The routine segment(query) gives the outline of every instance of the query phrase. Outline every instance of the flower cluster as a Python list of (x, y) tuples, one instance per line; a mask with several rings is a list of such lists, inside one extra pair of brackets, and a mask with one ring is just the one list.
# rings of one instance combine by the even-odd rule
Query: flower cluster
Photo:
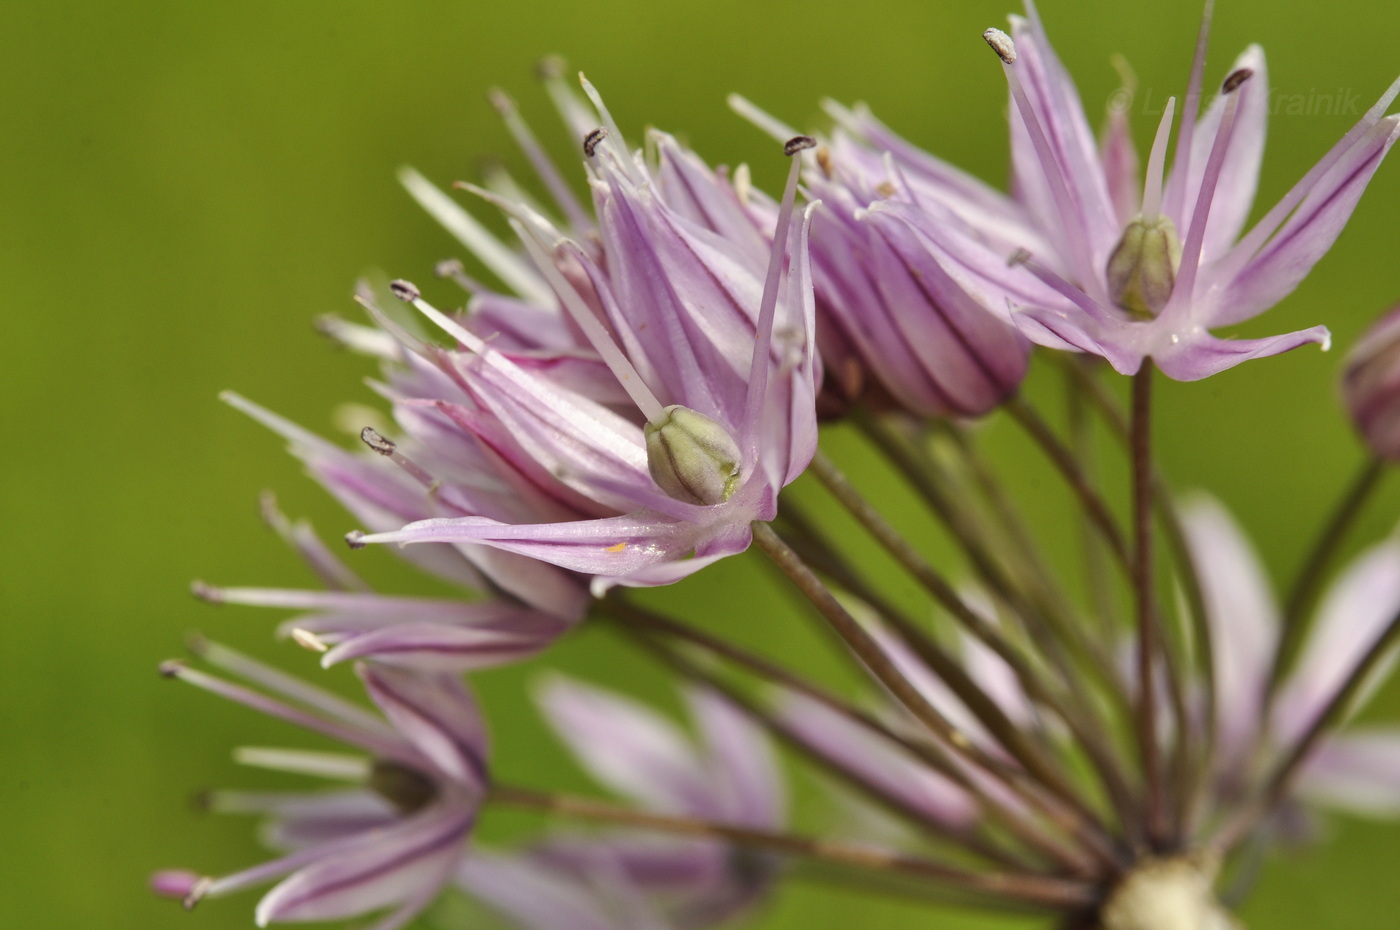
[[(580, 97), (551, 62), (542, 77), (582, 156), (583, 198), (501, 92), (490, 97), (550, 197), (543, 205), (502, 172), (462, 188), (502, 215), (516, 241), (503, 241), (448, 192), (410, 169), (400, 176), (408, 191), (471, 255), (438, 263), (437, 278), (466, 292), (462, 309), (440, 309), (410, 280), (363, 281), (355, 297), (369, 321), (321, 320), (326, 335), (383, 365), (372, 386), (393, 413), (364, 427), (353, 453), (232, 392), (223, 399), (275, 432), (356, 521), (349, 549), (383, 545), (460, 593), (435, 597), (379, 593), (310, 529), (265, 500), (264, 516), (322, 583), (308, 590), (194, 584), (203, 601), (291, 610), (277, 632), (334, 666), (350, 661), (373, 709), (212, 642), (190, 644), (198, 663), (167, 661), (162, 673), (345, 745), (355, 754), (245, 747), (240, 762), (340, 783), (330, 790), (209, 792), (211, 810), (260, 816), (276, 859), (224, 877), (160, 871), (153, 888), (187, 905), (276, 881), (255, 909), (257, 925), (376, 915), (375, 930), (403, 928), (443, 895), (465, 895), (523, 928), (688, 930), (721, 925), (760, 906), (792, 857), (824, 861), (838, 875), (874, 873), (966, 902), (1060, 916), (1066, 926), (1146, 930), (1233, 926), (1212, 886), (1245, 844), (1303, 824), (1306, 803), (1380, 814), (1400, 814), (1400, 733), (1376, 725), (1340, 733), (1388, 670), (1400, 632), (1400, 542), (1376, 543), (1324, 590), (1336, 551), (1400, 447), (1400, 338), (1393, 312), (1352, 352), (1342, 382), (1348, 409), (1372, 454), (1278, 607), (1258, 561), (1224, 507), (1204, 495), (1176, 497), (1152, 458), (1153, 372), (1187, 382), (1330, 336), (1323, 327), (1257, 340), (1215, 336), (1283, 300), (1332, 245), (1400, 131), (1400, 117), (1385, 115), (1400, 81), (1256, 224), (1246, 229), (1260, 168), (1269, 89), (1262, 50), (1246, 48), (1205, 102), (1206, 13), (1186, 95), (1167, 104), (1142, 174), (1123, 110), (1098, 141), (1030, 3), (1025, 17), (984, 33), (1010, 88), (1011, 194), (917, 149), (861, 108), (829, 104), (830, 131), (804, 136), (739, 97), (733, 106), (780, 141), (791, 167), (778, 199), (754, 189), (747, 167), (715, 168), (661, 131), (635, 150), (586, 79)], [(463, 675), (536, 657), (580, 624), (608, 625), (681, 680), (693, 734), (629, 697), (554, 674), (537, 688), (539, 709), (585, 771), (623, 802), (555, 794), (493, 779), (485, 720)], [(793, 665), (646, 606), (627, 588), (667, 586), (751, 548), (762, 550), (830, 628), (871, 687), (855, 698)], [(973, 420), (1005, 418), (1025, 429), (1082, 508), (1087, 596), (1076, 597), (982, 454)], [(819, 420), (848, 419), (963, 555), (958, 567), (934, 563), (869, 502), (819, 445)], [(789, 832), (773, 739), (829, 780), (851, 839)], [(499, 804), (606, 824), (503, 848), (474, 841), (479, 814)], [(1067, 436), (1020, 395), (1034, 359), (1063, 366), (1076, 411)], [(887, 595), (849, 551), (869, 542), (928, 596), (928, 617)], [(1125, 517), (1109, 504), (1090, 453), (1101, 434), (1126, 450), (1133, 508)], [(848, 518), (842, 535), (783, 491), (806, 471)], [(1130, 410), (1107, 387), (1116, 374), (1132, 376)]]

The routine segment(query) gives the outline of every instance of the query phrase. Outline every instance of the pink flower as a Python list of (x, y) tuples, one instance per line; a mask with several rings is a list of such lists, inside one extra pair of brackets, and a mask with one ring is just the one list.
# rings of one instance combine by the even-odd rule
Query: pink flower
[(451, 350), (424, 343), (394, 324), (380, 307), (368, 302), (378, 322), (436, 374), (418, 381), (419, 394), (395, 394), (397, 407), (418, 410), (441, 434), (419, 440), (445, 450), (467, 445), (489, 449), (493, 458), (480, 481), (511, 488), (513, 513), (490, 507), (471, 487), (457, 497), (465, 515), (418, 520), (400, 528), (351, 536), (351, 543), (488, 545), (592, 576), (595, 593), (613, 584), (664, 585), (749, 546), (751, 522), (775, 516), (777, 492), (804, 469), (816, 446), (815, 389), (817, 374), (804, 217), (789, 237), (796, 178), (791, 179), (772, 244), (755, 230), (734, 190), (662, 136), (655, 167), (627, 150), (592, 87), (588, 89), (605, 127), (589, 134), (585, 144), (595, 203), (596, 229), (580, 241), (570, 238), (530, 207), (487, 194), (509, 214), (536, 276), (549, 290), (537, 300), (563, 309), (562, 326), (582, 337), (597, 376), (578, 380), (560, 376), (583, 351), (519, 351), (482, 335), (481, 321), (444, 314), (423, 300), (416, 286), (398, 281), (392, 288), (457, 342)]
[[(670, 838), (615, 831), (601, 834), (559, 835), (515, 855), (476, 854), (459, 869), (458, 885), (533, 929), (654, 930), (706, 927), (723, 923), (752, 906), (769, 891), (778, 873), (777, 861), (715, 841)], [(556, 675), (537, 694), (549, 723), (593, 778), (643, 808), (723, 824), (768, 829), (780, 827), (784, 816), (783, 792), (773, 753), (760, 731), (741, 712), (715, 693), (693, 687), (684, 693), (700, 739), (691, 739), (673, 723), (632, 699)]]
[(274, 749), (242, 749), (237, 756), (248, 764), (335, 779), (354, 786), (328, 792), (215, 792), (209, 799), (214, 810), (264, 815), (269, 844), (288, 853), (263, 865), (212, 879), (180, 871), (160, 872), (151, 882), (158, 893), (183, 898), (186, 905), (281, 879), (257, 904), (257, 926), (271, 923), (340, 919), (393, 908), (373, 929), (390, 930), (404, 926), (435, 898), (459, 865), (489, 781), (485, 730), (474, 700), (456, 677), (361, 665), (359, 675), (382, 717), (218, 645), (200, 642), (195, 650), (210, 663), (262, 687), (274, 697), (195, 670), (178, 661), (164, 664), (162, 673), (347, 744), (368, 756)]
[[(1217, 768), (1227, 790), (1246, 774), (1250, 751), (1260, 736), (1271, 753), (1284, 752), (1305, 733), (1400, 608), (1400, 542), (1392, 538), (1370, 548), (1345, 569), (1324, 596), (1308, 637), (1266, 712), (1265, 697), (1272, 659), (1281, 632), (1281, 618), (1262, 566), (1233, 520), (1216, 501), (1198, 496), (1184, 509), (1183, 517), (1190, 547), (1200, 575), (1214, 642), (1217, 703)], [(1368, 813), (1400, 814), (1400, 729), (1368, 726), (1325, 737), (1302, 768), (1296, 790), (1301, 797), (1328, 805)]]
[[(1206, 32), (1203, 28), (1169, 172), (1166, 155), (1176, 101), (1166, 107), (1141, 184), (1133, 176), (1138, 162), (1122, 115), (1111, 123), (1103, 148), (1096, 142), (1071, 79), (1048, 42), (1033, 3), (1026, 19), (1013, 16), (1011, 34), (989, 29), (985, 37), (1000, 57), (1011, 89), (1013, 198), (1007, 198), (901, 140), (866, 113), (835, 110), (842, 128), (888, 159), (889, 197), (871, 206), (918, 230), (945, 271), (1038, 344), (1102, 355), (1121, 373), (1133, 374), (1148, 357), (1171, 378), (1195, 381), (1252, 358), (1273, 355), (1306, 343), (1329, 341), (1325, 327), (1259, 339), (1218, 339), (1209, 330), (1241, 323), (1267, 310), (1294, 290), (1337, 238), (1375, 170), (1400, 134), (1400, 118), (1383, 114), (1400, 89), (1398, 80), (1348, 133), (1254, 226), (1245, 231), (1261, 164), (1269, 96), (1263, 51), (1253, 45), (1237, 58), (1206, 112), (1199, 114)], [(837, 172), (871, 176), (873, 153), (845, 142), (831, 149)]]

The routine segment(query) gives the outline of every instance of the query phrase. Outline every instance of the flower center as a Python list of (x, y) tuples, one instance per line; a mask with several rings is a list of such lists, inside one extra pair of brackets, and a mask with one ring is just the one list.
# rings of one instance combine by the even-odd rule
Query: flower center
[(384, 760), (374, 760), (367, 786), (387, 800), (403, 815), (408, 815), (422, 809), (436, 797), (437, 787), (430, 778), (417, 770), (396, 762)]
[(709, 505), (723, 503), (731, 497), (739, 482), (741, 453), (737, 443), (727, 430), (713, 419), (684, 406), (672, 405), (665, 408), (661, 419), (647, 423), (644, 429), (649, 470), (656, 483), (672, 498), (694, 504)]
[(1108, 261), (1106, 273), (1110, 296), (1116, 304), (1133, 315), (1146, 319), (1155, 318), (1171, 296), (1182, 257), (1182, 247), (1175, 225), (1166, 215), (1159, 213), (1150, 218), (1140, 216), (1129, 223)]

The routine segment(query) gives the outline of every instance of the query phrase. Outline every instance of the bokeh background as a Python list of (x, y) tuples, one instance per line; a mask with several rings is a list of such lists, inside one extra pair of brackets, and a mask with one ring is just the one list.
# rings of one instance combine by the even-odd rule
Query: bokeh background
[[(531, 74), (540, 56), (556, 51), (587, 71), (630, 133), (650, 123), (682, 134), (713, 162), (751, 161), (757, 179), (772, 186), (783, 169), (769, 142), (725, 109), (724, 95), (737, 89), (795, 124), (815, 123), (820, 96), (868, 101), (892, 126), (997, 184), (1005, 177), (1004, 81), (978, 33), (1004, 21), (1005, 0), (628, 3), (258, 0), (235, 3), (10, 0), (0, 5), (0, 280), (6, 290), (0, 436), (0, 924), (31, 928), (231, 928), (251, 926), (253, 895), (206, 903), (191, 915), (145, 891), (151, 869), (182, 864), (218, 873), (259, 860), (249, 823), (197, 815), (186, 799), (203, 786), (268, 783), (230, 763), (232, 745), (302, 740), (287, 728), (157, 678), (154, 668), (195, 628), (293, 668), (315, 672), (309, 655), (270, 640), (270, 613), (197, 604), (186, 592), (190, 580), (292, 586), (309, 580), (256, 517), (257, 493), (272, 487), (292, 515), (308, 515), (332, 539), (352, 526), (264, 431), (215, 401), (229, 387), (329, 433), (339, 404), (370, 401), (365, 361), (331, 349), (309, 326), (318, 313), (349, 312), (352, 281), (369, 268), (420, 279), (457, 248), (396, 186), (394, 168), (408, 162), (440, 182), (476, 176), (484, 156), (523, 166), (483, 97), (488, 86), (505, 85), (558, 155), (573, 156)], [(1183, 484), (1219, 493), (1251, 529), (1274, 576), (1288, 578), (1330, 500), (1361, 459), (1337, 405), (1334, 382), (1342, 354), (1368, 320), (1400, 295), (1396, 250), (1400, 165), (1385, 165), (1334, 253), (1267, 321), (1271, 332), (1326, 322), (1338, 346), (1251, 364), (1201, 384), (1164, 386), (1158, 435), (1168, 471)], [(1363, 110), (1400, 69), (1400, 58), (1376, 38), (1400, 29), (1400, 9), (1364, 0), (1234, 0), (1220, 4), (1209, 71), (1214, 81), (1249, 40), (1265, 45), (1278, 94), (1353, 96)], [(1253, 927), (1393, 928), (1400, 903), (1400, 826), (1335, 820), (1329, 846), (1271, 857), (1244, 914)], [(1183, 89), (1196, 22), (1191, 5), (1046, 1), (1047, 24), (1094, 114), (1117, 86), (1108, 56), (1125, 53), (1141, 80), (1135, 127), (1144, 146), (1163, 98)], [(840, 679), (842, 672), (757, 560), (742, 557), (701, 575), (666, 595), (692, 617)], [(755, 923), (765, 928), (982, 927), (1006, 924), (800, 881), (789, 885)], [(524, 693), (537, 666), (481, 675), (503, 778), (540, 787), (589, 788), (547, 737)], [(1355, 118), (1320, 108), (1272, 120), (1262, 193), (1271, 202), (1322, 153)], [(1072, 532), (1070, 511), (1010, 424), (992, 422), (985, 435), (1049, 540)], [(607, 634), (583, 632), (550, 653), (550, 663), (665, 700), (665, 682)], [(388, 588), (431, 590), (383, 552), (367, 551), (354, 564)], [(1390, 530), (1400, 502), (1394, 481), (1349, 547)], [(850, 437), (835, 434), (834, 447), (871, 480)], [(488, 816), (490, 837), (532, 826)], [(942, 553), (911, 510), (904, 525)], [(1373, 713), (1400, 713), (1394, 688)], [(876, 496), (898, 506), (898, 492), (881, 484)]]

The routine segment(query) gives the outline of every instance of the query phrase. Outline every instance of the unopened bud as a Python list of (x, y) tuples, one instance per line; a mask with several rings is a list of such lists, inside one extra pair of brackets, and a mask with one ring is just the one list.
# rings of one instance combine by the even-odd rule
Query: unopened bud
[(1166, 304), (1172, 293), (1181, 258), (1181, 244), (1174, 223), (1164, 215), (1159, 214), (1150, 220), (1140, 217), (1130, 222), (1108, 261), (1106, 272), (1110, 296), (1122, 308), (1140, 317), (1153, 318)]
[(694, 504), (711, 505), (722, 503), (731, 497), (739, 481), (740, 451), (736, 442), (727, 430), (714, 420), (689, 408), (673, 405), (664, 409), (662, 421), (646, 424), (645, 434), (649, 471), (656, 483), (672, 498)]
[(1347, 358), (1341, 380), (1343, 398), (1354, 425), (1374, 454), (1391, 462), (1400, 462), (1400, 305), (1385, 315), (1365, 333)]

